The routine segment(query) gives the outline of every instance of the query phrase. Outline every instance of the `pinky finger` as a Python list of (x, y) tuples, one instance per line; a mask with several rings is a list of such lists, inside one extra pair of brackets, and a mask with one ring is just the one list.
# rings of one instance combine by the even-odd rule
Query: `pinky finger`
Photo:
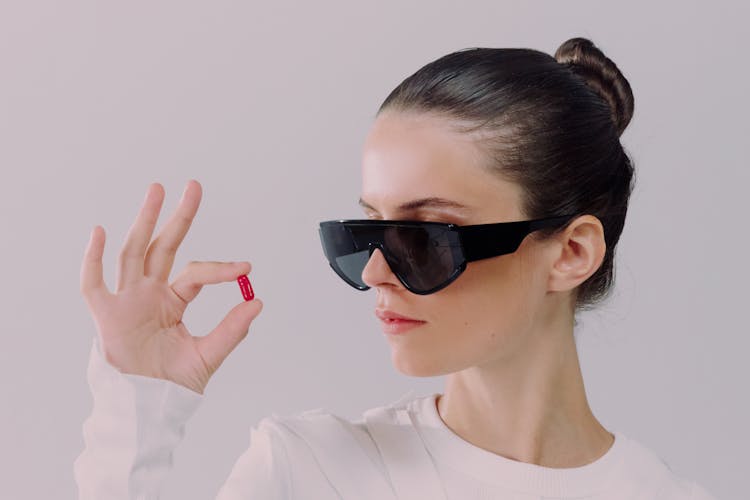
[(106, 292), (106, 286), (103, 280), (103, 273), (102, 258), (104, 249), (105, 237), (104, 227), (96, 225), (91, 232), (89, 241), (85, 252), (80, 274), (80, 291), (84, 296), (104, 290)]

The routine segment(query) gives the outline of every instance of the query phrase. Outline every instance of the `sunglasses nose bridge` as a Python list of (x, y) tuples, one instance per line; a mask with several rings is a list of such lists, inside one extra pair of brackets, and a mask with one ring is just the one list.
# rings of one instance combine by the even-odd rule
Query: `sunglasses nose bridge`
[(368, 242), (368, 257), (372, 257), (372, 255), (375, 249), (379, 248), (381, 251), (381, 253), (385, 253), (383, 249), (382, 244), (374, 242), (370, 242), (369, 244)]
[[(372, 269), (373, 264), (372, 257), (375, 250), (379, 249), (381, 253), (381, 258), (387, 269), (387, 272), (395, 274), (392, 268), (383, 245), (381, 242), (370, 242), (368, 245), (368, 258), (362, 271), (362, 279), (365, 280), (367, 276), (374, 279), (371, 275), (374, 272), (380, 274), (384, 270), (376, 271)], [(382, 275), (380, 279), (385, 279)]]
[(385, 261), (389, 268), (391, 267), (386, 251), (382, 242), (369, 242), (368, 245), (368, 263), (372, 258), (373, 254), (376, 249), (380, 250), (382, 257)]

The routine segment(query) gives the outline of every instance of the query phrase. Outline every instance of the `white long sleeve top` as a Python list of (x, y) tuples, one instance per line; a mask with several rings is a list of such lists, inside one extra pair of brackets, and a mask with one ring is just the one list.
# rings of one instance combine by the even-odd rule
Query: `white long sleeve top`
[[(333, 499), (488, 500), (577, 499), (600, 500), (717, 500), (697, 483), (675, 474), (667, 464), (646, 447), (615, 429), (613, 446), (602, 456), (585, 466), (570, 468), (550, 468), (512, 460), (475, 446), (452, 432), (440, 418), (435, 402), (437, 394), (416, 397), (408, 395), (388, 405), (369, 409), (358, 420), (350, 421), (319, 408), (290, 416), (270, 415), (251, 428), (249, 445), (236, 462), (215, 500), (324, 500)], [(172, 465), (173, 451), (184, 435), (186, 423), (205, 397), (172, 381), (122, 373), (105, 361), (97, 338), (93, 338), (87, 374), (93, 398), (93, 411), (83, 424), (84, 449), (73, 464), (80, 500), (127, 499), (159, 499), (161, 486)]]

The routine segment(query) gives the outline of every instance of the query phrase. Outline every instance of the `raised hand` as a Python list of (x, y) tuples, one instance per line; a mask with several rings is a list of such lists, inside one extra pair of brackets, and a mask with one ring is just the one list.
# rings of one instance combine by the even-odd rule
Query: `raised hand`
[(170, 285), (168, 280), (177, 250), (189, 229), (200, 203), (202, 190), (198, 182), (192, 179), (187, 184), (177, 208), (155, 239), (151, 240), (164, 198), (164, 188), (157, 182), (149, 186), (144, 202), (127, 236), (118, 258), (116, 292), (112, 293), (103, 281), (102, 261), (105, 239), (104, 229), (99, 225), (93, 228), (81, 267), (80, 290), (94, 319), (105, 360), (122, 372), (170, 380), (202, 394), (210, 378), (228, 355), (247, 335), (250, 325), (264, 307), (259, 299), (241, 302), (230, 310), (219, 324), (205, 336), (192, 336), (182, 322), (184, 311), (204, 285), (232, 281), (251, 270), (250, 262), (203, 262), (193, 261), (186, 265)]

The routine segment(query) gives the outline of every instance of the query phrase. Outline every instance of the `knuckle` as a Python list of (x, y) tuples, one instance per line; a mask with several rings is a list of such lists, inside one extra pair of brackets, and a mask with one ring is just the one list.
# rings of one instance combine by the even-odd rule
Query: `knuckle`
[(241, 341), (246, 339), (249, 333), (249, 327), (248, 329), (242, 330), (238, 338)]
[(181, 212), (177, 212), (179, 213), (175, 214), (175, 219), (180, 225), (185, 226), (190, 226), (192, 222), (193, 218), (189, 213)]
[(121, 261), (126, 260), (128, 260), (134, 258), (136, 254), (130, 247), (126, 246), (119, 251), (118, 257)]
[(166, 241), (161, 237), (157, 237), (152, 243), (149, 249), (149, 253), (172, 254), (177, 253), (178, 245), (174, 243), (170, 243)]
[(184, 278), (195, 275), (199, 268), (201, 263), (195, 260), (192, 260), (187, 262), (178, 275)]

